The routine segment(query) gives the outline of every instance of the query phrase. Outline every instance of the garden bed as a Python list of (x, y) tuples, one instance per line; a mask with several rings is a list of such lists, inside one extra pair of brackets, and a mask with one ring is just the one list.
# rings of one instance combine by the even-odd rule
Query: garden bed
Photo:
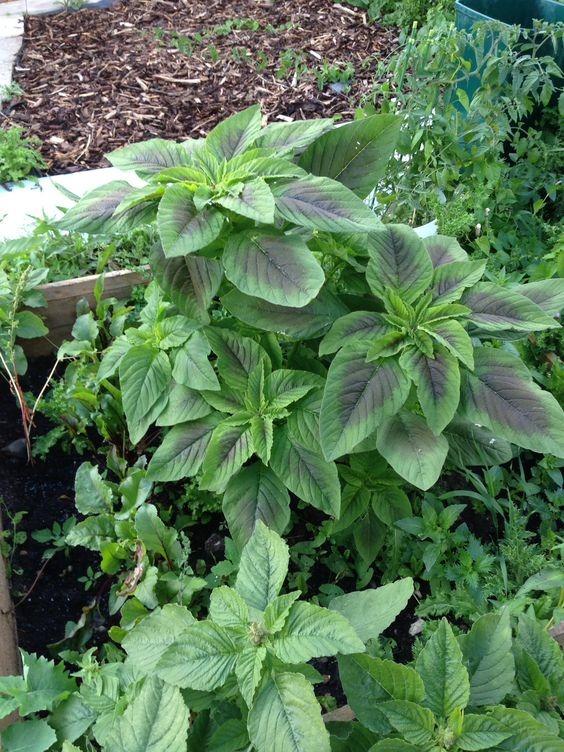
[(398, 31), (369, 23), (362, 11), (323, 0), (297, 4), (291, 0), (259, 3), (247, 0), (226, 4), (221, 0), (172, 3), (165, 0), (143, 0), (104, 10), (84, 10), (47, 17), (27, 17), (23, 50), (15, 72), (15, 81), (25, 92), (4, 109), (4, 127), (20, 125), (43, 142), (41, 149), (53, 174), (108, 165), (102, 155), (122, 145), (153, 137), (179, 139), (202, 136), (225, 117), (259, 101), (270, 121), (341, 115), (350, 118), (361, 95), (371, 92), (376, 64), (398, 47)]

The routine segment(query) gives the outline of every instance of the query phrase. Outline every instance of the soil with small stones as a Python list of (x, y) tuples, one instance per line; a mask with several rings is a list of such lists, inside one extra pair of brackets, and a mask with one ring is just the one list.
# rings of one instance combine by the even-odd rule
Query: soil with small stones
[[(13, 76), (25, 93), (3, 107), (1, 127), (20, 126), (43, 142), (41, 149), (52, 174), (108, 165), (103, 155), (124, 144), (160, 136), (176, 140), (202, 136), (225, 117), (258, 102), (270, 121), (336, 116), (351, 117), (362, 96), (371, 93), (377, 63), (397, 48), (399, 31), (369, 23), (361, 11), (326, 0), (275, 0), (272, 4), (250, 0), (176, 0), (132, 0), (110, 9), (69, 12), (26, 19), (24, 45)], [(355, 74), (348, 91), (340, 91), (340, 84), (316, 80), (323, 65), (354, 66)]]

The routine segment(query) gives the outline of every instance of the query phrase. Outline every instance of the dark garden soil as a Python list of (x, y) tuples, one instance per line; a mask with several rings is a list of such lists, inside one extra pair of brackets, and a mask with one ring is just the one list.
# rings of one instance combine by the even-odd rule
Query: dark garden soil
[[(63, 638), (66, 621), (79, 621), (83, 608), (91, 601), (78, 579), (93, 562), (92, 558), (73, 551), (68, 560), (60, 553), (46, 563), (42, 559), (45, 546), (30, 538), (33, 531), (52, 527), (55, 522), (63, 523), (74, 512), (74, 475), (82, 459), (52, 451), (46, 462), (28, 463), (23, 445), (18, 453), (12, 442), (18, 442), (23, 434), (15, 400), (9, 392), (6, 382), (2, 379), (0, 385), (0, 498), (5, 531), (11, 531), (10, 518), (18, 511), (27, 512), (17, 530), (27, 531), (27, 540), (15, 548), (12, 562), (12, 596), (15, 604), (20, 646), (29, 651), (45, 652), (48, 644)], [(38, 392), (52, 364), (49, 359), (39, 359), (29, 368), (31, 376), (22, 378), (22, 388)]]
[[(0, 127), (21, 126), (42, 141), (42, 151), (52, 174), (108, 165), (102, 155), (122, 145), (154, 137), (180, 139), (202, 136), (228, 115), (258, 102), (270, 121), (336, 116), (351, 117), (362, 95), (370, 94), (376, 65), (398, 46), (398, 31), (368, 22), (361, 10), (326, 0), (175, 0), (128, 0), (112, 9), (79, 11), (26, 19), (23, 50), (15, 70), (15, 80), (25, 93), (3, 107)], [(316, 80), (324, 64), (354, 67), (355, 75), (347, 92), (339, 82)]]

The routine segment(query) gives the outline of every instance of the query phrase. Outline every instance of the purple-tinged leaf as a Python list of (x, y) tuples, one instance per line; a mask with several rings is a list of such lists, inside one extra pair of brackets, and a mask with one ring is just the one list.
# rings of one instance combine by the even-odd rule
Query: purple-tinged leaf
[(262, 119), (259, 105), (254, 105), (229, 117), (218, 124), (209, 134), (206, 139), (206, 146), (219, 161), (228, 160), (245, 151), (257, 138), (261, 131)]
[(322, 289), (318, 296), (305, 306), (298, 309), (293, 307), (276, 305), (258, 298), (245, 295), (237, 290), (232, 290), (221, 298), (221, 302), (230, 313), (245, 323), (258, 329), (281, 333), (296, 339), (306, 339), (322, 336), (336, 319), (345, 314), (347, 310), (340, 300), (327, 291)]
[(399, 134), (402, 118), (395, 115), (379, 114), (349, 123), (326, 133), (311, 145), (300, 158), (299, 165), (312, 174), (331, 178), (344, 184), (358, 196), (363, 199), (373, 190), (385, 171), (386, 166), (393, 153)]
[(243, 293), (268, 301), (277, 305), (285, 305), (298, 308), (302, 307), (314, 299), (322, 287), (324, 280), (323, 270), (303, 240), (299, 236), (286, 235), (258, 229), (244, 232), (233, 236), (227, 241), (223, 255), (223, 262), (227, 278)]
[(376, 296), (383, 299), (388, 289), (394, 290), (407, 304), (415, 301), (431, 284), (433, 273), (431, 261), (422, 241), (410, 227), (391, 224), (383, 226), (380, 230), (370, 233), (368, 250), (370, 255), (366, 276), (369, 285)]
[(559, 457), (564, 457), (564, 413), (555, 398), (534, 383), (526, 367), (519, 358), (505, 351), (483, 347), (474, 350), (475, 368), (473, 373), (464, 371), (461, 392), (461, 412), (468, 419), (479, 425), (484, 425), (497, 435), (519, 446), (533, 451), (554, 454)]
[(376, 445), (378, 450), (398, 474), (413, 485), (423, 490), (427, 490), (438, 480), (448, 452), (448, 442), (444, 436), (437, 436), (432, 432), (424, 418), (401, 409), (397, 414), (387, 419), (378, 429)]
[(404, 373), (396, 360), (392, 358), (368, 363), (366, 359), (366, 347), (361, 344), (350, 346), (341, 350), (334, 359), (329, 370), (322, 402), (320, 417), (320, 429), (321, 443), (325, 457), (329, 459), (334, 459), (347, 453), (376, 429), (384, 419), (393, 414), (403, 405), (409, 393), (410, 380)]
[(454, 262), (468, 261), (468, 255), (462, 248), (456, 239), (447, 236), (439, 235), (435, 235), (423, 239), (424, 244), (431, 259), (434, 269)]
[(192, 190), (180, 184), (168, 187), (159, 204), (157, 215), (157, 226), (164, 254), (168, 258), (190, 254), (207, 246), (217, 238), (221, 231), (224, 221), (224, 216), (215, 208), (206, 208), (199, 213), (195, 208)]
[(437, 346), (434, 352), (434, 357), (430, 358), (415, 348), (411, 348), (405, 351), (400, 358), (400, 363), (403, 369), (415, 383), (417, 388), (417, 396), (427, 422), (434, 434), (440, 434), (453, 418), (459, 403), (460, 395), (460, 373), (457, 359), (445, 348)]
[(477, 283), (483, 275), (486, 266), (485, 262), (465, 261), (467, 262), (455, 262), (441, 266), (435, 269), (433, 277), (432, 292), (433, 296), (433, 305), (437, 305), (443, 303), (448, 303), (459, 299), (465, 289)]
[(156, 138), (133, 144), (127, 145), (110, 153), (106, 157), (114, 167), (127, 171), (132, 170), (142, 177), (149, 177), (168, 168), (179, 166), (189, 166), (192, 162), (190, 149), (183, 145), (170, 140)]
[(389, 327), (379, 313), (363, 311), (355, 311), (337, 319), (320, 344), (319, 351), (320, 356), (330, 354), (349, 344), (353, 341), (357, 343), (369, 343), (389, 331)]
[(196, 256), (190, 256), (167, 259), (158, 243), (151, 254), (151, 266), (159, 285), (178, 309), (186, 316), (205, 324), (210, 320), (207, 311), (220, 286), (223, 275), (222, 264), (217, 260)]
[(564, 278), (555, 278), (533, 282), (517, 286), (516, 290), (537, 305), (544, 311), (551, 316), (558, 317), (564, 308)]
[(271, 123), (262, 130), (254, 145), (260, 148), (270, 148), (275, 149), (278, 155), (303, 149), (324, 133), (332, 129), (334, 125), (332, 118), (300, 121), (281, 123)]
[(302, 227), (330, 232), (368, 232), (377, 228), (381, 224), (369, 207), (351, 191), (339, 182), (321, 177), (308, 177), (294, 180), (281, 181), (271, 186), (275, 199), (277, 211), (283, 219)]
[(267, 183), (261, 178), (257, 178), (245, 184), (239, 195), (227, 195), (214, 199), (214, 203), (236, 213), (241, 216), (266, 224), (272, 224), (274, 221), (275, 201), (271, 191)]
[(460, 302), (471, 309), (469, 319), (480, 331), (493, 333), (508, 330), (513, 330), (525, 332), (532, 332), (545, 329), (557, 328), (561, 325), (547, 314), (536, 304), (523, 295), (513, 290), (500, 287), (494, 283), (482, 282), (465, 292)]
[(152, 480), (170, 481), (179, 480), (196, 475), (202, 464), (213, 432), (219, 423), (220, 417), (216, 412), (203, 418), (174, 426), (166, 435), (162, 443), (157, 449), (148, 466), (147, 477)]
[(123, 222), (123, 218), (113, 218), (114, 213), (120, 204), (128, 197), (137, 192), (127, 181), (112, 181), (87, 193), (73, 206), (67, 210), (62, 218), (57, 221), (57, 226), (62, 229), (93, 234), (102, 234), (113, 232), (119, 222)]

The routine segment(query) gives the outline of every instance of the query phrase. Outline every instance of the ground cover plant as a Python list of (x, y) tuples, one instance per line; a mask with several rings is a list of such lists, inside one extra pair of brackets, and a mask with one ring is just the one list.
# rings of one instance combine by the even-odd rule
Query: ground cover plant
[[(408, 226), (381, 223), (364, 201), (395, 150), (402, 120), (393, 115), (374, 115), (336, 129), (330, 120), (264, 124), (256, 105), (222, 122), (206, 138), (179, 143), (157, 139), (121, 148), (108, 157), (117, 166), (135, 171), (147, 184), (139, 189), (119, 180), (92, 191), (66, 212), (58, 227), (109, 238), (117, 230), (153, 224), (158, 238), (149, 261), (154, 278), (136, 312), (120, 313), (115, 301), (80, 314), (72, 341), (62, 348), (73, 360), (60, 388), (65, 396), (78, 373), (86, 388), (71, 398), (86, 405), (83, 449), (95, 451), (94, 431), (106, 442), (97, 459), (80, 465), (75, 480), (76, 520), (41, 537), (53, 548), (82, 547), (99, 555), (84, 579), (89, 589), (107, 578), (111, 627), (105, 645), (84, 652), (67, 642), (60, 654), (67, 666), (25, 654), (25, 676), (0, 681), (3, 714), (17, 710), (25, 718), (2, 735), (7, 751), (32, 738), (36, 749), (210, 750), (481, 750), (561, 750), (562, 654), (542, 620), (558, 619), (562, 572), (545, 557), (524, 573), (508, 568), (511, 541), (495, 565), (518, 583), (503, 601), (484, 585), (496, 558), (475, 544), (462, 526), (449, 538), (467, 504), (417, 494), (434, 485), (445, 472), (473, 472), (479, 482), (482, 467), (507, 463), (523, 449), (558, 458), (564, 456), (563, 414), (556, 398), (536, 384), (514, 345), (533, 332), (556, 329), (564, 295), (561, 278), (510, 287), (482, 279), (486, 264), (468, 256), (455, 239), (439, 235), (423, 241)], [(193, 562), (184, 506), (200, 496), (216, 500), (229, 530), (222, 561), (207, 569)], [(392, 644), (381, 637), (415, 592), (410, 571), (431, 589), (425, 617), (430, 626), (403, 665), (393, 660)], [(324, 724), (313, 688), (320, 680), (318, 660), (337, 655), (342, 688), (357, 720)], [(461, 635), (445, 621), (431, 621), (452, 584), (468, 588), (458, 613), (471, 630)], [(492, 487), (458, 492), (499, 520), (510, 507)], [(322, 549), (333, 580), (314, 588), (311, 573)], [(545, 516), (544, 536), (555, 535), (548, 499), (535, 502)], [(448, 547), (463, 544), (471, 560), (455, 561)], [(389, 583), (380, 588), (373, 564), (383, 565)], [(542, 610), (527, 593), (545, 592)], [(546, 466), (555, 484), (557, 464)]]

